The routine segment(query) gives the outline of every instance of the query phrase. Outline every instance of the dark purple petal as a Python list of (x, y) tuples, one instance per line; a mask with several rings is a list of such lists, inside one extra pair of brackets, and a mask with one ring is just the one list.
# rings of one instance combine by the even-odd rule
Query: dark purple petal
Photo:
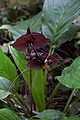
[(35, 68), (43, 68), (45, 64), (45, 59), (46, 59), (48, 54), (44, 51), (43, 51), (40, 49), (37, 50), (36, 48), (36, 50), (32, 49), (31, 49), (29, 53), (28, 58), (29, 58), (31, 59), (27, 59), (28, 63), (28, 67)]
[(34, 44), (34, 48), (36, 49), (44, 47), (47, 45), (48, 45), (48, 44), (50, 40), (43, 35), (38, 33), (33, 32), (32, 35), (35, 39)]
[(27, 37), (27, 35), (24, 35), (22, 36), (16, 40), (13, 44), (11, 44), (12, 47), (18, 50), (23, 51), (26, 49), (27, 45), (26, 43), (28, 42)]
[(27, 66), (31, 68), (37, 68), (35, 69), (42, 68), (43, 68), (45, 63), (43, 62), (45, 61), (41, 61), (35, 58), (36, 59), (32, 59), (32, 60), (28, 62)]
[(35, 56), (36, 58), (36, 52), (33, 48), (29, 51), (29, 55), (32, 60)]
[(61, 64), (63, 60), (58, 54), (54, 53), (52, 55), (48, 56), (47, 61), (47, 63), (49, 66), (56, 67), (60, 65), (61, 65)]
[(28, 67), (35, 68), (43, 68), (45, 64), (45, 59), (46, 59), (48, 54), (40, 49), (36, 50), (32, 49), (31, 50), (29, 54), (30, 58), (28, 61)]
[(38, 49), (37, 51), (36, 49), (37, 57), (37, 58), (41, 60), (41, 61), (45, 61), (46, 57), (47, 58), (48, 55), (49, 54), (44, 51), (40, 49)]
[(27, 34), (23, 35), (19, 38), (12, 44), (10, 45), (12, 46), (16, 49), (22, 51), (23, 51), (28, 47), (29, 48), (30, 47), (34, 47), (34, 49), (38, 49), (42, 47), (44, 47), (49, 43), (49, 39), (44, 36), (44, 35), (34, 32), (31, 33), (30, 29), (28, 27)]

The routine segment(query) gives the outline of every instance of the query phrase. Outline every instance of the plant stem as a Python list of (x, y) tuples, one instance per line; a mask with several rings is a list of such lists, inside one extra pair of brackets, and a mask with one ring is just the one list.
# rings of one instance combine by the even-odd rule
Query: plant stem
[(30, 116), (28, 112), (25, 108), (23, 104), (22, 106), (22, 104), (18, 99), (17, 97), (16, 97), (12, 94), (8, 97), (14, 100), (22, 109), (27, 117), (31, 117)]
[(50, 96), (48, 100), (49, 101), (51, 101), (52, 97), (53, 99), (54, 97), (58, 91), (61, 85), (62, 84), (58, 83), (53, 91)]
[(31, 113), (32, 115), (32, 100), (33, 102), (32, 95), (32, 69), (30, 67), (30, 96), (31, 102), (30, 107)]
[(25, 106), (28, 111), (29, 114), (30, 112), (30, 111), (26, 102), (17, 94), (16, 95), (16, 96), (21, 103)]
[(18, 112), (20, 111), (17, 109), (17, 108), (12, 102), (9, 97), (8, 95), (7, 99), (6, 99), (9, 106), (10, 107), (14, 110)]
[(73, 97), (75, 92), (76, 92), (76, 89), (74, 89), (71, 94), (69, 98), (63, 111), (65, 114), (67, 110), (71, 101)]

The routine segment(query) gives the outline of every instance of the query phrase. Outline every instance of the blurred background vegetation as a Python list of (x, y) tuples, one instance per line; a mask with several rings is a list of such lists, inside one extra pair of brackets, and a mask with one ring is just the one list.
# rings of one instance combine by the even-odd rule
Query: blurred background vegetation
[(0, 25), (7, 23), (8, 24), (13, 24), (17, 21), (25, 20), (37, 14), (38, 12), (42, 10), (42, 7), (44, 0), (0, 0)]

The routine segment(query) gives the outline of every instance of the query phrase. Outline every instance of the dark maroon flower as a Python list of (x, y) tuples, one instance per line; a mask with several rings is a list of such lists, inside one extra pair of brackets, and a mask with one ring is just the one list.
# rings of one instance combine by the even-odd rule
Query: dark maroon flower
[(52, 68), (59, 66), (63, 63), (63, 59), (56, 53), (53, 53), (53, 54), (47, 57), (46, 62), (49, 67), (54, 67)]
[(58, 54), (54, 53), (52, 55), (48, 56), (48, 53), (40, 49), (36, 50), (34, 50), (32, 49), (29, 54), (29, 58), (28, 56), (29, 59), (27, 59), (28, 63), (28, 67), (35, 68), (44, 68), (45, 64), (50, 67), (54, 68), (62, 65), (63, 61), (63, 60)]
[(46, 52), (39, 49), (37, 50), (33, 51), (35, 50), (31, 50), (28, 58), (31, 58), (29, 59), (28, 60), (28, 65), (26, 66), (33, 68), (43, 68), (45, 65), (45, 60), (47, 57), (48, 53), (46, 53)]
[(15, 41), (12, 45), (15, 49), (22, 51), (23, 51), (30, 46), (36, 49), (38, 49), (44, 47), (49, 43), (49, 39), (47, 38), (43, 35), (39, 33), (35, 32), (31, 32), (29, 28), (28, 27), (27, 34), (23, 35)]
[(15, 41), (12, 45), (15, 49), (22, 51), (26, 50), (27, 47), (28, 54), (26, 58), (26, 59), (28, 62), (27, 66), (33, 68), (42, 68), (46, 65), (45, 64), (50, 67), (55, 67), (61, 65), (62, 59), (58, 54), (54, 53), (51, 55), (49, 57), (47, 52), (45, 52), (44, 47), (46, 47), (48, 45), (49, 41), (50, 40), (43, 35), (39, 33), (35, 32), (31, 32), (29, 28), (28, 27), (27, 34), (23, 35)]

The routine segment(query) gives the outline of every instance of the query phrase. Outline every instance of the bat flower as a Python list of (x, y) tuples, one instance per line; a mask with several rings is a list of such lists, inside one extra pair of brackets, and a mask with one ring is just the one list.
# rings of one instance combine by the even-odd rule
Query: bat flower
[(28, 59), (29, 58), (28, 60), (27, 58), (28, 63), (27, 66), (33, 68), (43, 68), (45, 65), (45, 59), (47, 58), (48, 54), (47, 52), (46, 54), (46, 52), (39, 49), (38, 50), (34, 50), (36, 51), (32, 50), (30, 51)]
[(58, 54), (54, 53), (48, 56), (48, 53), (40, 49), (35, 49), (37, 50), (32, 49), (31, 50), (28, 56), (29, 59), (27, 59), (28, 63), (27, 66), (33, 68), (44, 68), (45, 64), (50, 67), (54, 68), (62, 65), (63, 64), (63, 60)]
[(31, 50), (29, 50), (27, 56), (26, 55), (26, 60), (29, 61), (34, 58), (36, 57), (36, 53), (35, 49), (31, 48)]
[(22, 51), (26, 50), (26, 48), (32, 47), (36, 49), (38, 49), (46, 46), (47, 44), (48, 46), (49, 41), (50, 40), (43, 35), (39, 33), (35, 32), (31, 32), (29, 28), (28, 27), (27, 34), (25, 34), (20, 37), (12, 44), (11, 45), (12, 47), (20, 51)]

